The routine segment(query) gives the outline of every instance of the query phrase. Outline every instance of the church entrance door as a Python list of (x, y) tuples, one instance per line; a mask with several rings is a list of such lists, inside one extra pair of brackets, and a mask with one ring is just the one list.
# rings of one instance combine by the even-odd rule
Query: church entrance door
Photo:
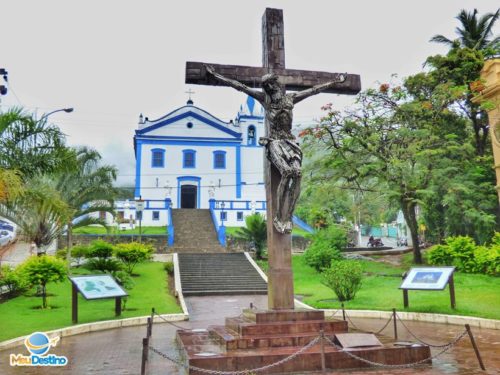
[(181, 208), (190, 208), (192, 209), (197, 208), (197, 186), (195, 185), (187, 185), (187, 184), (181, 186)]

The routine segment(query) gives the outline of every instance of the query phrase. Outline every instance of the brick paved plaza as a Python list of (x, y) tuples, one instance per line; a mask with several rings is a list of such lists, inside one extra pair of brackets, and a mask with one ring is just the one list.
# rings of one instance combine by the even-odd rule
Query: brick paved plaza
[[(22, 347), (11, 350), (0, 352), (0, 370), (1, 375), (24, 374), (83, 374), (98, 374), (115, 375), (138, 374), (140, 370), (141, 348), (141, 340), (145, 336), (146, 326), (111, 330), (63, 338), (58, 346), (51, 353), (68, 356), (70, 364), (63, 368), (11, 368), (8, 363), (9, 353), (25, 353), (26, 349)], [(226, 316), (238, 316), (242, 308), (248, 307), (251, 301), (258, 307), (265, 307), (267, 296), (217, 296), (215, 297), (189, 297), (187, 302), (191, 315), (191, 321), (175, 323), (186, 328), (205, 328), (211, 324), (221, 324)], [(455, 347), (435, 361), (433, 366), (400, 370), (378, 370), (339, 372), (334, 373), (367, 374), (476, 374), (481, 373), (468, 339), (464, 338)], [(488, 374), (500, 374), (500, 331), (472, 328), (482, 354)], [(451, 341), (457, 333), (462, 332), (462, 327), (453, 325), (439, 325), (427, 323), (407, 322), (408, 327), (423, 339), (433, 343), (445, 343)], [(152, 346), (177, 357), (177, 352), (173, 341), (176, 328), (168, 324), (157, 324), (153, 327)], [(176, 366), (150, 352), (149, 375), (183, 373)], [(363, 329), (377, 331), (386, 321), (372, 319), (355, 319), (354, 323)], [(400, 339), (405, 340), (411, 339), (400, 326)], [(385, 332), (389, 335), (392, 333), (389, 327)]]

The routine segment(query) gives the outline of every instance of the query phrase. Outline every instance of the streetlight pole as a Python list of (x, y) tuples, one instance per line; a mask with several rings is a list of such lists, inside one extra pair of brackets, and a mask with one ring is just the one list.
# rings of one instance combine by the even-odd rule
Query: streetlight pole
[(47, 118), (51, 115), (58, 112), (63, 112), (70, 113), (74, 111), (74, 108), (70, 107), (71, 108), (64, 108), (55, 110), (45, 114), (41, 116), (39, 121), (43, 121), (42, 120)]

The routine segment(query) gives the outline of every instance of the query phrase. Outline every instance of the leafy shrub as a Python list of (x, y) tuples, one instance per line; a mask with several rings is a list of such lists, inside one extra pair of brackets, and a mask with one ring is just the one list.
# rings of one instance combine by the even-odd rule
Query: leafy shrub
[(0, 272), (0, 288), (7, 288), (7, 295), (12, 296), (18, 294), (28, 287), (27, 283), (21, 272), (17, 269), (15, 269), (7, 265), (2, 265)]
[(448, 246), (444, 245), (436, 245), (431, 247), (427, 253), (427, 259), (429, 264), (436, 265), (452, 265), (453, 258), (448, 251)]
[(475, 264), (475, 268), (474, 272), (481, 273), (489, 274), (495, 276), (500, 275), (500, 245), (494, 245), (489, 248), (482, 246), (478, 246), (474, 252)]
[(118, 271), (112, 273), (113, 277), (115, 278), (118, 283), (126, 289), (132, 289), (135, 285), (135, 284), (132, 278), (128, 272), (122, 270), (118, 270)]
[(47, 298), (46, 285), (50, 282), (61, 282), (65, 279), (67, 272), (66, 262), (53, 256), (43, 255), (45, 256), (34, 256), (29, 258), (19, 266), (19, 272), (21, 272), (26, 281), (30, 285), (35, 285), (40, 287), (42, 298), (42, 308), (47, 308)]
[(56, 252), (55, 256), (59, 259), (66, 259), (67, 255), (67, 248), (62, 248), (64, 249), (58, 249)]
[(444, 245), (437, 245), (431, 248), (428, 254), (428, 263), (434, 265), (443, 265), (454, 266), (460, 271), (470, 273), (484, 273), (492, 275), (500, 275), (500, 236), (497, 232), (493, 238), (491, 247), (477, 246), (474, 242), (472, 238), (462, 236), (446, 238)]
[(360, 289), (362, 280), (362, 268), (359, 262), (348, 260), (342, 260), (338, 261), (332, 261), (330, 268), (324, 269), (322, 276), (322, 283), (334, 291), (334, 292), (340, 302), (352, 300), (359, 289)]
[(80, 266), (84, 258), (86, 258), (89, 251), (89, 247), (84, 245), (76, 245), (71, 248), (71, 258), (77, 263), (77, 267)]
[(123, 269), (123, 264), (115, 258), (92, 258), (87, 261), (84, 267), (90, 270), (105, 273), (114, 273)]
[(347, 244), (346, 233), (343, 229), (335, 225), (331, 225), (330, 227), (319, 230), (311, 236), (312, 243), (305, 252), (304, 257), (307, 264), (314, 268), (319, 272), (324, 268), (330, 267), (331, 261), (341, 259), (341, 256), (340, 250)]
[(259, 260), (263, 259), (263, 255), (264, 249), (267, 244), (267, 225), (264, 216), (257, 213), (254, 214), (250, 215), (245, 218), (245, 227), (238, 228), (234, 235), (235, 238), (251, 243), (255, 248), (256, 258)]
[(164, 268), (166, 272), (170, 275), (172, 275), (174, 272), (174, 263), (172, 262), (167, 262), (165, 263), (164, 264)]
[(118, 259), (123, 263), (127, 272), (132, 275), (133, 270), (137, 263), (143, 262), (151, 258), (154, 251), (153, 247), (149, 245), (143, 244), (136, 242), (129, 243), (125, 243), (119, 244), (115, 247), (115, 254)]
[(111, 243), (101, 240), (94, 240), (90, 245), (85, 255), (87, 259), (88, 258), (111, 258), (114, 252), (114, 247)]
[[(70, 250), (71, 255), (71, 259), (75, 262), (78, 268), (81, 264), (83, 259), (86, 258), (87, 254), (89, 251), (89, 247), (84, 245), (74, 245)], [(68, 250), (67, 248), (63, 248), (56, 251), (56, 257), (60, 259), (67, 259), (67, 254)]]

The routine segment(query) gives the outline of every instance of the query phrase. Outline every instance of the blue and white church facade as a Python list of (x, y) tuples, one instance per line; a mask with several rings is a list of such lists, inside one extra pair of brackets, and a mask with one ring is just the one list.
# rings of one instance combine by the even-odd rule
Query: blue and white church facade
[[(135, 185), (135, 199), (145, 200), (145, 208), (142, 214), (142, 225), (155, 226), (163, 226), (169, 223), (169, 208), (217, 209), (218, 218), (227, 226), (242, 226), (246, 216), (254, 212), (265, 213), (265, 191), (263, 166), (264, 150), (257, 140), (265, 134), (263, 108), (250, 96), (241, 107), (233, 121), (225, 122), (197, 106), (190, 99), (185, 106), (176, 109), (155, 121), (141, 116), (138, 128), (135, 132), (134, 145), (136, 162)], [(118, 216), (129, 217), (130, 212), (120, 213), (120, 206), (117, 206)]]

